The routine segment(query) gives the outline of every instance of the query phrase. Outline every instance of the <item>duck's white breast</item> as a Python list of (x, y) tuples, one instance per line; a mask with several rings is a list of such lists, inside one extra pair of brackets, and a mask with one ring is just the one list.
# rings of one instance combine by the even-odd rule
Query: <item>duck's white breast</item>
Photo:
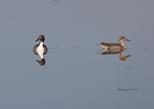
[(42, 43), (41, 41), (37, 49), (37, 52), (40, 58), (43, 59), (44, 57), (43, 53), (44, 53), (43, 41)]

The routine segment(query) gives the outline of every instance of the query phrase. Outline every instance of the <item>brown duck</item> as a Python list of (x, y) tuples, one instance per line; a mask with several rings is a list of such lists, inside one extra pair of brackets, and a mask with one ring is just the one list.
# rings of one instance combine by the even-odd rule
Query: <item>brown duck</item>
[(102, 42), (101, 45), (102, 51), (103, 49), (102, 55), (111, 54), (119, 54), (119, 58), (121, 61), (125, 61), (127, 58), (131, 56), (132, 55), (126, 55), (128, 56), (124, 55), (123, 51), (124, 52), (127, 48), (125, 42), (127, 41), (131, 41), (129, 40), (124, 36), (120, 36), (119, 39), (119, 43), (108, 43)]

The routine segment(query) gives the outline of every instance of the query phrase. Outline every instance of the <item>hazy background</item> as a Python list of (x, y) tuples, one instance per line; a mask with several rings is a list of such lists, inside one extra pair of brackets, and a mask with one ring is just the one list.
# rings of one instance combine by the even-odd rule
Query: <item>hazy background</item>
[[(153, 46), (154, 36), (154, 0), (0, 0), (0, 61), (0, 108), (3, 109), (154, 109), (154, 84), (154, 66), (154, 50)], [(122, 63), (117, 56), (103, 56), (99, 54), (100, 48), (99, 43), (103, 41), (113, 42), (117, 42), (119, 35), (125, 35), (132, 41), (127, 43), (128, 49), (125, 53), (133, 55), (126, 61)], [(39, 34), (44, 34), (46, 37), (46, 43), (49, 49), (48, 53), (46, 56), (46, 66), (40, 66), (35, 60), (39, 58), (32, 53), (32, 48), (36, 43), (35, 41)], [(125, 89), (136, 89), (138, 90), (119, 91), (118, 88)]]

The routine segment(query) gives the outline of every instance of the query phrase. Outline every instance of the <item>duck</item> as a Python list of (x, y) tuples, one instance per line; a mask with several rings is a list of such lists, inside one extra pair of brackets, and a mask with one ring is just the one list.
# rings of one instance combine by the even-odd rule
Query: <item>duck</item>
[(125, 55), (124, 52), (127, 48), (125, 43), (126, 41), (130, 42), (131, 41), (127, 39), (126, 36), (120, 36), (119, 39), (119, 43), (108, 43), (102, 42), (101, 45), (102, 51), (103, 49), (102, 55), (112, 54), (113, 55), (119, 54), (119, 58), (121, 61), (125, 61), (132, 55)]
[(45, 36), (41, 34), (42, 35), (38, 35), (40, 36), (35, 40), (40, 42), (33, 47), (33, 52), (34, 54), (39, 56), (40, 58), (40, 60), (36, 60), (40, 65), (44, 65), (45, 64), (45, 60), (44, 55), (47, 53), (48, 49), (46, 45), (44, 44), (45, 40)]
[(131, 41), (127, 39), (126, 36), (120, 36), (119, 39), (119, 43), (109, 43), (101, 42), (101, 47), (103, 50), (103, 51), (102, 55), (109, 54), (118, 54), (125, 51), (127, 48), (126, 44), (125, 43), (126, 41), (130, 42)]

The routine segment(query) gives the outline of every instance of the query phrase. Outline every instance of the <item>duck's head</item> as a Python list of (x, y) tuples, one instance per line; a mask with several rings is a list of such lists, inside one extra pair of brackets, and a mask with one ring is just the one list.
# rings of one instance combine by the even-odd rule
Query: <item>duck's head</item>
[(125, 42), (126, 41), (131, 41), (129, 40), (124, 36), (120, 36), (119, 38), (119, 42), (122, 47), (124, 50), (127, 49)]
[(119, 42), (124, 41), (131, 41), (127, 39), (126, 36), (120, 36), (119, 38)]
[(125, 55), (122, 53), (120, 53), (119, 58), (121, 61), (125, 61), (132, 55)]
[(35, 40), (37, 41), (41, 40), (39, 41), (43, 42), (45, 41), (45, 36), (41, 34), (42, 35), (38, 35), (40, 36)]
[(45, 66), (45, 61), (46, 63), (45, 58), (44, 58), (40, 60), (36, 60), (39, 64), (43, 66), (44, 64)]

